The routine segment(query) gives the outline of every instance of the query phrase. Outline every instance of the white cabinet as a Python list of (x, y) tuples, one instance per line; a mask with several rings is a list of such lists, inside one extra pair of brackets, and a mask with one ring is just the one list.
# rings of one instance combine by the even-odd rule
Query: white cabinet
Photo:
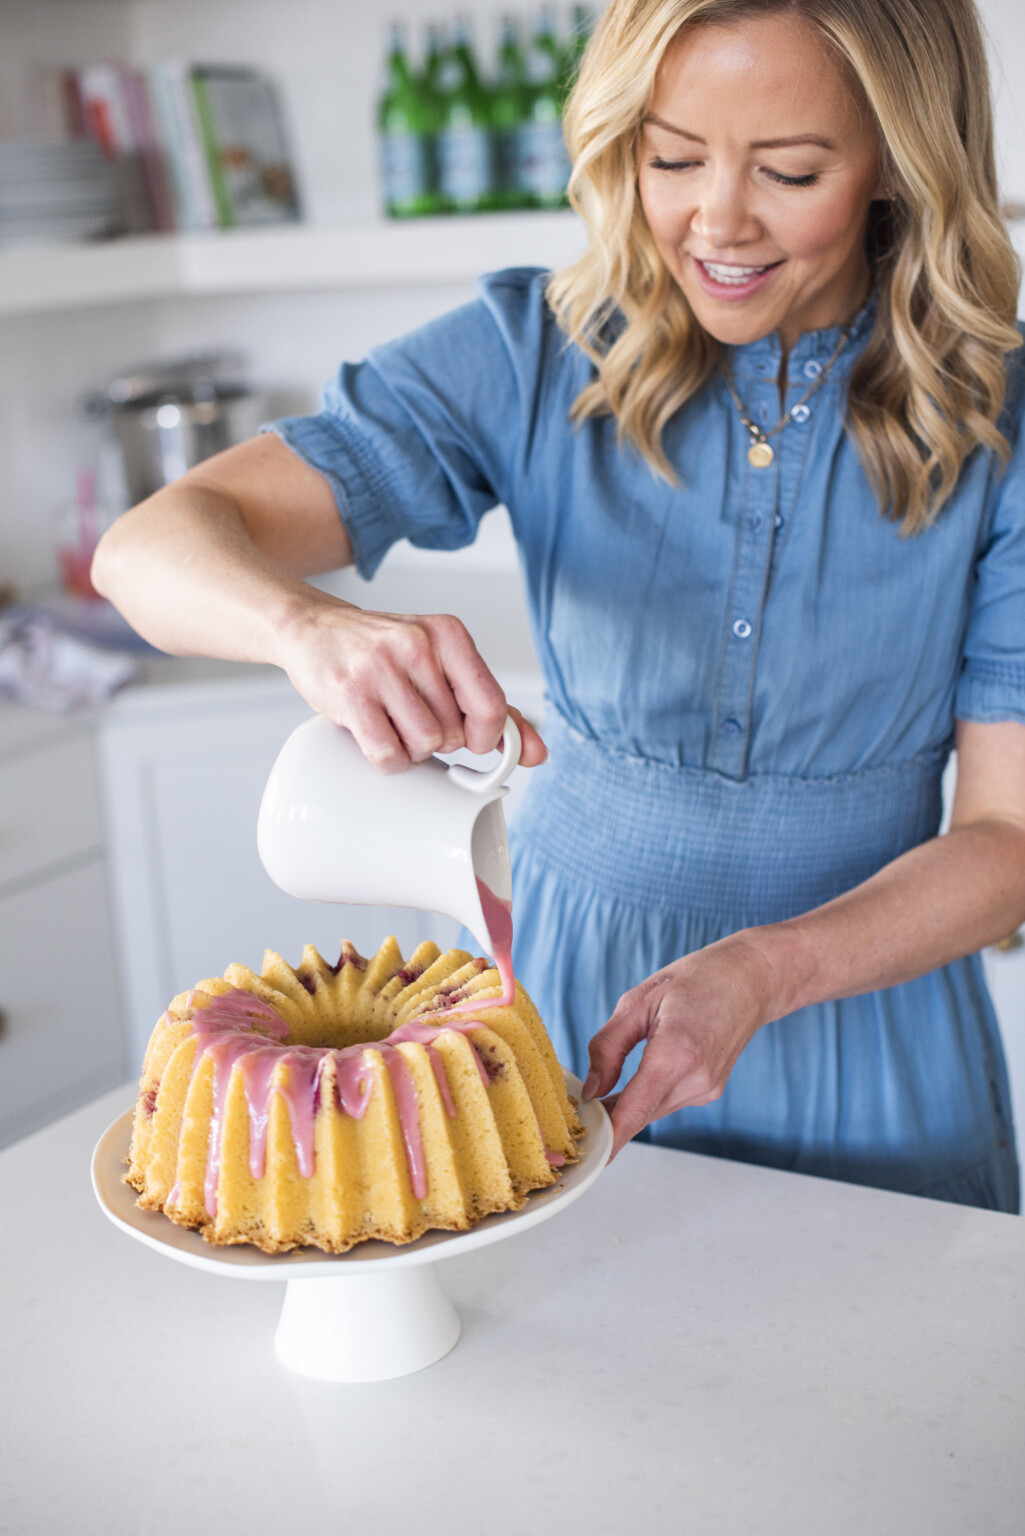
[(1025, 944), (1005, 951), (993, 947), (984, 953), (984, 967), (990, 991), (999, 1020), (1009, 1073), (1019, 1159), (1025, 1178)]
[[(1025, 1178), (1025, 944), (1016, 936), (1004, 948), (992, 946), (983, 952), (983, 966), (1000, 1027), (1009, 1076), (1019, 1161)], [(944, 776), (943, 787), (944, 815), (941, 831), (947, 831), (956, 786), (957, 754), (952, 752)]]
[(126, 1077), (119, 983), (114, 959), (104, 861), (99, 857), (0, 900), (0, 1144), (19, 1138), (120, 1083)]
[(122, 1081), (126, 1070), (121, 1005), (108, 897), (94, 737), (88, 728), (42, 717), (12, 705), (0, 705), (0, 1118), (0, 1145), (24, 1135)]

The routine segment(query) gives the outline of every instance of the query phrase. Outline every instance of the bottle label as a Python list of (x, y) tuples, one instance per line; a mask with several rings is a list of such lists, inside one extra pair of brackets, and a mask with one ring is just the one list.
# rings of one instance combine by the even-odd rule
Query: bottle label
[(495, 182), (492, 137), (485, 128), (469, 127), (451, 127), (442, 131), (437, 139), (439, 182), (443, 195), (456, 205), (472, 205), (493, 191)]
[(565, 192), (569, 179), (571, 166), (559, 123), (535, 123), (523, 124), (515, 134), (515, 181), (518, 188), (536, 197), (553, 201), (558, 200)]
[(428, 136), (403, 133), (382, 135), (381, 150), (385, 203), (389, 207), (409, 206), (430, 195), (432, 188), (431, 142)]

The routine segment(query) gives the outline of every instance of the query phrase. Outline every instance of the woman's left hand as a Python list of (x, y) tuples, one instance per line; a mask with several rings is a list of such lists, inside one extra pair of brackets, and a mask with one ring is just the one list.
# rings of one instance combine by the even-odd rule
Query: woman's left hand
[[(772, 1016), (772, 963), (765, 949), (750, 931), (738, 933), (672, 963), (623, 995), (609, 1021), (589, 1043), (591, 1071), (584, 1086), (584, 1099), (606, 1095), (614, 1130), (613, 1157), (647, 1124), (680, 1108), (707, 1104), (719, 1098), (736, 1061), (759, 1027)], [(639, 1041), (646, 1041), (638, 1070), (620, 1094), (611, 1094), (627, 1055)]]

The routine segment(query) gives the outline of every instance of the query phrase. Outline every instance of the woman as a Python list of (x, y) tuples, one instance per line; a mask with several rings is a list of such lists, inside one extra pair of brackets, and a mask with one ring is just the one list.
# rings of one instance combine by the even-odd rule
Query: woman
[[(309, 588), (301, 577), (354, 562), (367, 577), (396, 538), (439, 549), (471, 542), (482, 513), (505, 501), (521, 548), (538, 648), (548, 687), (550, 763), (533, 779), (515, 828), (516, 964), (568, 1064), (589, 1071), (586, 1093), (611, 1095), (617, 1150), (629, 1136), (1003, 1210), (1017, 1210), (1018, 1183), (1004, 1062), (976, 951), (1025, 920), (1025, 455), (1016, 262), (999, 217), (983, 44), (970, 0), (614, 0), (589, 49), (567, 117), (575, 202), (591, 230), (589, 254), (562, 274), (510, 271), (481, 281), (478, 301), (340, 371), (320, 411), (208, 462), (124, 517), (99, 546), (95, 583), (159, 647), (278, 663), (312, 705), (346, 726), (386, 773), (437, 750), (496, 745), (507, 702), (457, 620), (366, 613)], [(960, 774), (950, 833), (938, 838), (941, 772), (956, 734)], [(522, 762), (539, 764), (545, 745), (527, 728)]]

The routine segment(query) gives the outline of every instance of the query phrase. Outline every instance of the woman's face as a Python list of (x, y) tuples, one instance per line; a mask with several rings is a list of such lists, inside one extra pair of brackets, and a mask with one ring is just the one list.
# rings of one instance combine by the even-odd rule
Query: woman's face
[(743, 344), (779, 330), (785, 351), (806, 331), (848, 322), (867, 297), (870, 283), (865, 243), (870, 201), (884, 194), (878, 180), (879, 142), (868, 107), (851, 98), (835, 63), (809, 26), (794, 16), (772, 15), (727, 26), (706, 25), (687, 30), (670, 46), (659, 72), (651, 112), (643, 125), (639, 169), (640, 199), (655, 242), (703, 328), (727, 345)]

